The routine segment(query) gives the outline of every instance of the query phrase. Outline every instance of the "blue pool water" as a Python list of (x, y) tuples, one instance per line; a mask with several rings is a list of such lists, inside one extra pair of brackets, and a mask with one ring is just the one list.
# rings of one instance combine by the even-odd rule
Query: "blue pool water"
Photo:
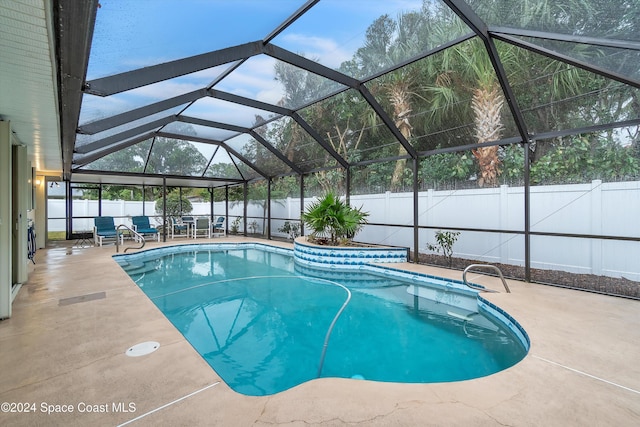
[[(297, 265), (290, 254), (237, 245), (226, 249), (224, 245), (188, 245), (114, 257), (136, 283), (231, 388), (246, 395), (267, 395), (279, 392), (320, 376), (414, 383), (458, 381), (489, 375), (512, 366), (526, 355), (528, 344), (513, 329), (478, 307), (476, 292), (465, 290), (457, 291), (397, 278), (387, 273), (314, 270)], [(328, 330), (350, 294), (351, 298), (328, 336)]]

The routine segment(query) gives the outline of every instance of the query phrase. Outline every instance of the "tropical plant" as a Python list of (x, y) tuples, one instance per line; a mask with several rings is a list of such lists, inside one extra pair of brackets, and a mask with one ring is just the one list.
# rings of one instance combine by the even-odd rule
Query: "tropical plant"
[(256, 233), (258, 228), (258, 223), (255, 221), (253, 221), (248, 224), (248, 228), (250, 229), (252, 234), (254, 234)]
[(452, 264), (453, 246), (457, 240), (460, 232), (444, 231), (438, 230), (435, 234), (437, 244), (427, 244), (427, 249), (440, 253), (442, 251), (443, 255), (447, 257), (449, 268)]
[(296, 222), (285, 221), (282, 227), (278, 228), (278, 231), (284, 233), (288, 234), (288, 235), (291, 240), (295, 240), (295, 238), (299, 236), (300, 230), (300, 223)]
[[(458, 45), (444, 53), (442, 63), (448, 66), (436, 80), (436, 86), (440, 91), (434, 93), (446, 98), (445, 104), (457, 101), (457, 97), (442, 89), (454, 85), (471, 94), (471, 110), (473, 117), (473, 133), (477, 144), (500, 140), (504, 126), (502, 119), (502, 111), (505, 100), (497, 79), (495, 71), (483, 45), (479, 40), (475, 39)], [(477, 161), (479, 170), (478, 185), (492, 187), (498, 185), (498, 177), (500, 173), (500, 159), (498, 155), (498, 146), (483, 146), (472, 149), (472, 152)], [(504, 58), (513, 58), (510, 54)]]
[(320, 243), (328, 242), (333, 245), (337, 245), (339, 241), (344, 239), (348, 240), (353, 238), (366, 222), (369, 213), (362, 211), (362, 208), (354, 208), (342, 200), (332, 192), (328, 192), (325, 196), (311, 204), (302, 215), (303, 221), (309, 226), (312, 231), (312, 238)]
[(237, 217), (231, 222), (230, 229), (231, 234), (238, 234), (239, 230), (240, 222), (241, 224), (242, 219), (241, 217)]

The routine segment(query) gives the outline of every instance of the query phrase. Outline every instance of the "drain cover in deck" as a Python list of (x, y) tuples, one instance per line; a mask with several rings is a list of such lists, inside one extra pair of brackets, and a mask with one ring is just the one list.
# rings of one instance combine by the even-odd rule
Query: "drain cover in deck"
[(131, 357), (137, 357), (146, 355), (151, 353), (157, 350), (160, 346), (158, 342), (150, 341), (137, 344), (128, 349), (125, 354)]

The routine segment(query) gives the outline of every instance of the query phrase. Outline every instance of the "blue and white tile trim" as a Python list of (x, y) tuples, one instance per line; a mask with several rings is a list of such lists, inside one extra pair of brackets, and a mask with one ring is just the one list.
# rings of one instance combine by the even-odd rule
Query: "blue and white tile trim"
[(530, 338), (525, 330), (514, 318), (501, 308), (487, 300), (478, 294), (478, 307), (482, 310), (486, 311), (505, 325), (510, 328), (522, 343), (528, 353), (530, 347)]
[[(355, 251), (357, 256), (345, 258), (344, 262), (336, 262), (340, 255), (336, 253), (330, 254), (329, 262), (317, 261), (322, 254), (316, 251), (317, 246), (302, 245), (295, 241), (293, 249), (281, 248), (259, 243), (207, 243), (185, 244), (149, 249), (130, 254), (117, 254), (113, 255), (114, 260), (122, 265), (135, 262), (139, 263), (149, 258), (197, 250), (214, 250), (257, 249), (269, 252), (292, 256), (297, 264), (296, 271), (305, 275), (312, 275), (313, 268), (328, 271), (335, 271), (337, 280), (347, 272), (351, 274), (356, 274), (360, 272), (368, 272), (400, 280), (411, 282), (411, 286), (418, 286), (439, 287), (445, 291), (476, 297), (478, 309), (486, 312), (511, 329), (528, 351), (530, 347), (530, 339), (523, 327), (510, 315), (504, 310), (482, 297), (478, 291), (467, 286), (461, 281), (416, 272), (412, 272), (389, 266), (373, 265), (368, 263), (382, 263), (381, 259), (387, 259), (386, 263), (397, 262), (407, 262), (406, 249), (392, 248), (379, 249), (375, 248), (359, 248)], [(386, 258), (374, 256), (375, 252), (370, 252), (368, 256), (360, 256), (359, 251), (386, 251), (390, 249), (401, 253), (387, 254)], [(298, 258), (295, 250), (300, 247), (309, 248), (316, 253), (301, 252), (304, 257)], [(480, 285), (473, 284), (479, 289), (484, 288)], [(320, 248), (330, 252), (332, 249)]]
[(314, 245), (308, 245), (295, 241), (294, 244), (294, 257), (296, 261), (311, 266), (326, 267), (331, 265), (342, 266), (354, 266), (373, 263), (392, 263), (407, 262), (407, 249), (403, 248), (383, 247), (385, 248), (353, 247), (326, 247)]
[(159, 256), (202, 250), (228, 250), (259, 249), (268, 252), (293, 256), (293, 250), (291, 249), (276, 247), (259, 243), (196, 243), (192, 244), (179, 244), (170, 246), (148, 249), (134, 253), (126, 254), (114, 254), (112, 257), (119, 263), (127, 262), (129, 260), (139, 260), (147, 258), (155, 258)]

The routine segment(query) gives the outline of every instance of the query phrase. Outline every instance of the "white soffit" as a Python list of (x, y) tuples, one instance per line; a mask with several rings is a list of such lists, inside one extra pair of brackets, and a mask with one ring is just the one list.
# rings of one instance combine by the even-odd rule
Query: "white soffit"
[(62, 169), (59, 123), (59, 115), (55, 58), (55, 42), (53, 34), (53, 21), (51, 0), (0, 0), (0, 118), (11, 122), (12, 129), (17, 140), (28, 147), (28, 152), (33, 166), (39, 170), (58, 171)]

